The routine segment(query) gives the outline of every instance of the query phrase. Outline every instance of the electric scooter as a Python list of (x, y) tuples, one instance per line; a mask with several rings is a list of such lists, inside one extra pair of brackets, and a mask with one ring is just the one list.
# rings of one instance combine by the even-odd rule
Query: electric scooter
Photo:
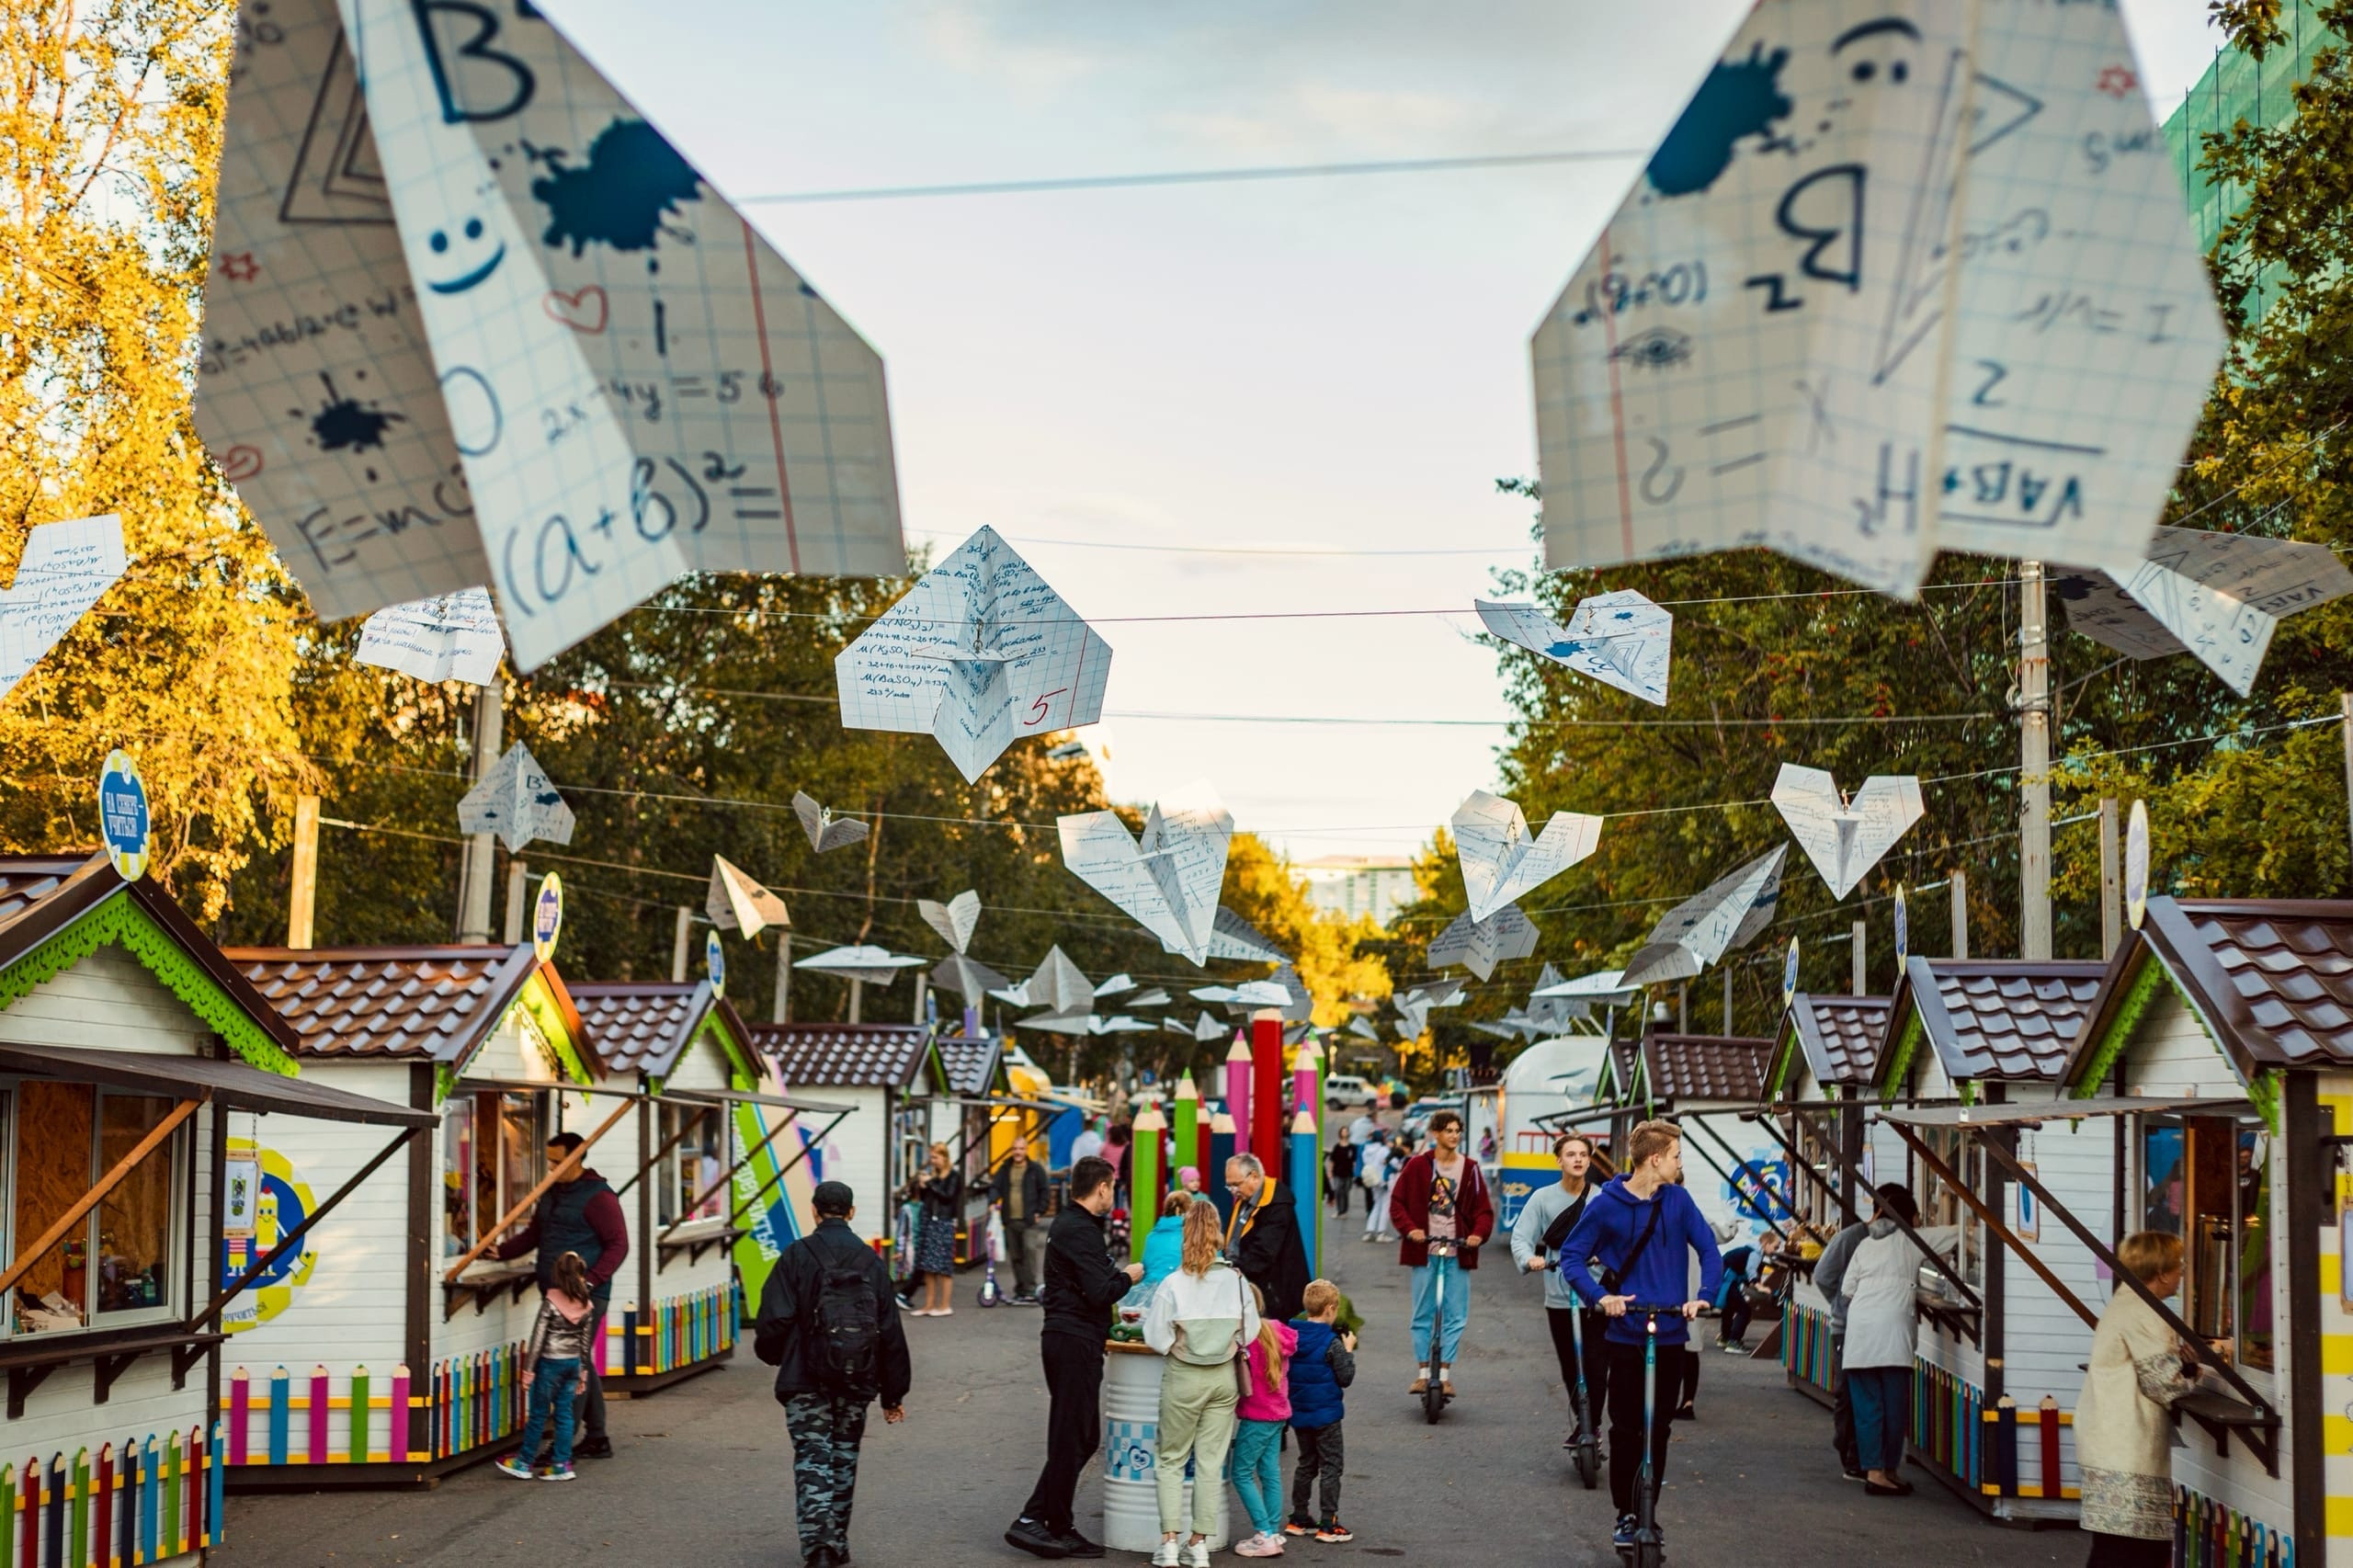
[(1636, 1487), (1636, 1527), (1631, 1545), (1617, 1549), (1632, 1568), (1660, 1568), (1664, 1562), (1663, 1542), (1655, 1517), (1652, 1435), (1655, 1421), (1657, 1325), (1660, 1316), (1681, 1316), (1683, 1304), (1628, 1302), (1626, 1312), (1643, 1315), (1645, 1323), (1643, 1385), (1643, 1419)]
[(1421, 1397), (1427, 1424), (1436, 1424), (1446, 1403), (1451, 1401), (1452, 1395), (1443, 1392), (1445, 1367), (1438, 1355), (1444, 1342), (1445, 1280), (1449, 1271), (1437, 1267), (1440, 1259), (1456, 1258), (1459, 1255), (1459, 1242), (1447, 1238), (1433, 1238), (1427, 1244), (1427, 1256), (1432, 1267), (1433, 1310), (1431, 1325), (1430, 1372)]
[(1583, 1309), (1570, 1310), (1575, 1371), (1572, 1403), (1577, 1432), (1567, 1446), (1573, 1453), (1574, 1466), (1586, 1490), (1596, 1490), (1600, 1471), (1600, 1449), (1596, 1413), (1592, 1408), (1584, 1366)]

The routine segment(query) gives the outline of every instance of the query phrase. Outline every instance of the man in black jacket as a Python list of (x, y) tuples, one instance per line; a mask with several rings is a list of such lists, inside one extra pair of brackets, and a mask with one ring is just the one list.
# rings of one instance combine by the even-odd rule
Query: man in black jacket
[(1112, 1206), (1114, 1167), (1103, 1158), (1091, 1156), (1074, 1161), (1068, 1182), (1069, 1199), (1050, 1228), (1044, 1273), (1041, 1358), (1051, 1400), (1045, 1465), (1021, 1515), (1005, 1533), (1006, 1542), (1040, 1558), (1101, 1557), (1105, 1549), (1075, 1531), (1074, 1517), (1076, 1482), (1099, 1445), (1101, 1435), (1100, 1392), (1111, 1310), (1142, 1273), (1141, 1263), (1117, 1267), (1109, 1258), (1103, 1218)]
[[(847, 1537), (859, 1450), (870, 1401), (879, 1396), (887, 1424), (900, 1423), (911, 1381), (911, 1360), (891, 1280), (882, 1260), (850, 1228), (854, 1193), (844, 1182), (825, 1181), (815, 1187), (813, 1206), (819, 1221), (816, 1230), (790, 1244), (779, 1257), (764, 1286), (756, 1320), (755, 1348), (761, 1360), (778, 1366), (775, 1394), (783, 1406), (793, 1448), (798, 1526), (806, 1568), (838, 1568), (848, 1560)], [(873, 1296), (873, 1387), (845, 1387), (828, 1353), (821, 1313), (828, 1273), (861, 1271)]]
[(1251, 1153), (1233, 1155), (1225, 1168), (1227, 1186), (1233, 1195), (1233, 1210), (1228, 1227), (1227, 1255), (1246, 1278), (1261, 1290), (1268, 1317), (1281, 1323), (1301, 1315), (1302, 1296), (1310, 1278), (1294, 1197), (1290, 1188), (1267, 1172), (1262, 1162)]
[(1027, 1143), (1017, 1140), (994, 1179), (993, 1195), (1002, 1221), (1015, 1275), (1015, 1302), (1036, 1305), (1046, 1240), (1047, 1182), (1044, 1171), (1029, 1159)]

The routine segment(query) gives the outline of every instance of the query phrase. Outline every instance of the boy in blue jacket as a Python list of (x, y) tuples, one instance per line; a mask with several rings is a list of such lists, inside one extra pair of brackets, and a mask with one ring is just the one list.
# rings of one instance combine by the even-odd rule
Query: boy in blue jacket
[[(1290, 1321), (1298, 1338), (1290, 1367), (1290, 1426), (1298, 1441), (1298, 1459), (1290, 1494), (1290, 1511), (1284, 1533), (1292, 1536), (1311, 1535), (1324, 1542), (1345, 1542), (1355, 1539), (1337, 1516), (1345, 1453), (1343, 1431), (1344, 1391), (1354, 1381), (1356, 1338), (1336, 1325), (1342, 1295), (1332, 1280), (1317, 1278), (1304, 1287), (1302, 1316)], [(1320, 1524), (1310, 1509), (1318, 1480), (1322, 1488)]]
[[(1689, 1348), (1687, 1320), (1698, 1314), (1719, 1288), (1722, 1267), (1715, 1237), (1682, 1182), (1679, 1129), (1669, 1122), (1650, 1119), (1632, 1128), (1624, 1171), (1598, 1192), (1561, 1249), (1558, 1266), (1572, 1291), (1612, 1319), (1606, 1332), (1611, 1495), (1618, 1517), (1615, 1544), (1631, 1548), (1635, 1526), (1635, 1494), (1643, 1422), (1645, 1321), (1627, 1312), (1630, 1303), (1681, 1303), (1680, 1314), (1660, 1321), (1657, 1331), (1656, 1388), (1662, 1392), (1652, 1418), (1651, 1481), (1654, 1518), (1673, 1422), (1674, 1391), (1681, 1386)], [(1695, 1293), (1689, 1287), (1689, 1253), (1700, 1262), (1700, 1281)]]

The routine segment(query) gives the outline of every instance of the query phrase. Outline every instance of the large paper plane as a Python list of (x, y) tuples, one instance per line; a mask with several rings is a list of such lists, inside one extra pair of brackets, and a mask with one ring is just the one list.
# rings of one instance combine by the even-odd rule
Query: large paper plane
[(1092, 1011), (1093, 984), (1056, 944), (1051, 946), (1035, 972), (1022, 983), (1022, 994), (1016, 1005), (1039, 1006), (1055, 1013)]
[(127, 559), (119, 515), (108, 515), (39, 525), (28, 530), (10, 587), (0, 593), (0, 700), (85, 616), (126, 570)]
[(1778, 905), (1781, 871), (1788, 846), (1783, 844), (1730, 873), (1676, 907), (1655, 926), (1644, 946), (1631, 958), (1615, 983), (1622, 990), (1692, 977), (1751, 940), (1769, 923)]
[(1843, 797), (1829, 771), (1783, 763), (1770, 799), (1836, 898), (1844, 898), (1870, 867), (1876, 864), (1925, 812), (1918, 778), (1913, 776), (1871, 776), (1849, 799)]
[(1346, 1027), (1346, 1032), (1377, 1043), (1380, 1039), (1377, 1028), (1365, 1017), (1358, 1015), (1351, 1017)]
[(1475, 790), (1450, 818), (1472, 918), (1483, 922), (1538, 886), (1594, 853), (1603, 824), (1602, 817), (1581, 813), (1555, 812), (1540, 835), (1531, 834), (1526, 818), (1518, 803)]
[(1478, 614), (1490, 633), (1661, 707), (1667, 701), (1673, 615), (1637, 591), (1620, 590), (1581, 599), (1567, 627), (1561, 626), (1540, 606), (1474, 600)]
[(957, 994), (976, 1006), (983, 995), (995, 993), (1006, 984), (1006, 978), (995, 971), (962, 953), (952, 953), (931, 971), (930, 982), (933, 985)]
[(519, 743), (508, 749), (483, 777), (468, 790), (458, 804), (460, 831), (470, 835), (495, 833), (512, 854), (536, 839), (563, 846), (569, 843), (575, 825), (573, 812), (525, 745)]
[(1426, 1027), (1427, 1016), (1429, 1011), (1462, 1005), (1466, 994), (1459, 982), (1445, 982), (1438, 984), (1417, 987), (1394, 1002), (1403, 1020), (1400, 1027), (1404, 1039), (1417, 1039)]
[(2353, 592), (2353, 576), (2334, 551), (2324, 545), (2258, 536), (2160, 528), (2150, 542), (2144, 561), (2128, 575), (2097, 571), (2060, 575), (2057, 584), (2071, 630), (2138, 661), (2192, 652), (2240, 696), (2249, 695), (2279, 620)]
[(835, 664), (842, 724), (848, 728), (934, 734), (968, 783), (976, 779), (1017, 738), (1094, 723), (1100, 718), (1112, 650), (994, 529), (983, 527), (953, 551), (837, 656)]
[(1547, 564), (1560, 570), (1763, 546), (1889, 594), (1910, 597), (1940, 549), (2133, 570), (2208, 393), (2225, 339), (2175, 170), (2143, 95), (2120, 10), (2113, 5), (2016, 5), (1995, 0), (1765, 0), (1751, 7), (1531, 341)]
[(925, 899), (917, 900), (918, 913), (929, 926), (942, 937), (955, 954), (965, 954), (975, 933), (983, 907), (975, 890), (966, 890), (946, 903)]
[(880, 986), (889, 986), (901, 970), (921, 966), (926, 961), (919, 957), (899, 956), (878, 945), (859, 944), (832, 949), (795, 961), (792, 968)]
[(882, 365), (877, 355), (537, 7), (383, 0), (272, 0), (266, 22), (240, 26), (223, 137), (195, 417), (205, 442), (324, 620), (483, 585), (495, 590), (517, 666), (529, 670), (690, 572), (882, 575), (905, 569)]
[(1516, 905), (1506, 903), (1485, 920), (1478, 920), (1468, 910), (1456, 917), (1430, 945), (1427, 960), (1432, 968), (1462, 965), (1483, 980), (1490, 979), (1499, 962), (1527, 957), (1534, 952), (1540, 936), (1534, 925)]
[(814, 852), (824, 853), (865, 840), (869, 835), (869, 825), (861, 819), (836, 817), (831, 808), (824, 807), (804, 792), (796, 790), (790, 803)]
[(485, 589), (475, 588), (382, 608), (367, 618), (353, 656), (356, 663), (388, 668), (430, 683), (455, 680), (483, 687), (494, 680), (506, 646), (490, 596)]
[(1117, 813), (1107, 811), (1059, 817), (1061, 848), (1066, 868), (1139, 922), (1169, 949), (1199, 965), (1205, 962), (1234, 822), (1211, 785), (1198, 782), (1175, 792), (1152, 807), (1141, 835), (1133, 835)]
[(790, 926), (787, 906), (779, 897), (724, 858), (714, 855), (712, 871), (706, 896), (706, 913), (719, 930), (737, 930), (747, 937), (754, 937), (768, 926)]
[[(1207, 958), (1241, 961), (1279, 963), (1284, 961), (1284, 955), (1261, 933), (1229, 908), (1220, 904), (1215, 914), (1206, 953)], [(1179, 949), (1164, 942), (1165, 950), (1174, 952)]]

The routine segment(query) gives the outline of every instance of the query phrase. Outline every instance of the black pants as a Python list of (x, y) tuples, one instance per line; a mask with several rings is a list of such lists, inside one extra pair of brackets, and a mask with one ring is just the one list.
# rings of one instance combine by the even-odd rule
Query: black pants
[[(1611, 1498), (1616, 1510), (1621, 1514), (1635, 1512), (1635, 1485), (1640, 1466), (1643, 1420), (1645, 1346), (1612, 1342), (1608, 1345), (1609, 1434), (1608, 1451)], [(1652, 1491), (1654, 1504), (1658, 1487), (1662, 1486), (1677, 1389), (1681, 1386), (1686, 1364), (1698, 1358), (1686, 1346), (1659, 1345), (1655, 1352), (1657, 1397), (1653, 1414), (1651, 1435)]]
[(2172, 1542), (2168, 1540), (2154, 1540), (2117, 1536), (2090, 1531), (2091, 1543), (2086, 1568), (2169, 1568), (2172, 1562)]
[(1861, 1468), (1851, 1393), (1847, 1386), (1843, 1368), (1843, 1335), (1834, 1335), (1832, 1341), (1834, 1441), (1844, 1471), (1859, 1471)]
[(1547, 1306), (1547, 1319), (1565, 1392), (1569, 1394), (1573, 1416), (1574, 1413), (1575, 1365), (1576, 1348), (1571, 1320), (1583, 1310), (1583, 1363), (1587, 1399), (1586, 1409), (1597, 1429), (1607, 1410), (1609, 1381), (1609, 1360), (1606, 1347), (1605, 1331), (1608, 1319), (1598, 1311)]
[(1326, 1185), (1327, 1192), (1336, 1205), (1336, 1217), (1344, 1218), (1347, 1217), (1350, 1190), (1353, 1181), (1343, 1178), (1327, 1178)]
[[(1301, 1525), (1318, 1524), (1328, 1526), (1337, 1522), (1345, 1459), (1343, 1423), (1336, 1421), (1324, 1427), (1310, 1429), (1291, 1428), (1291, 1436), (1297, 1439), (1298, 1452), (1290, 1497), (1290, 1519)], [(1321, 1514), (1313, 1513), (1310, 1506), (1319, 1477), (1321, 1487)]]
[(1753, 1320), (1754, 1311), (1745, 1289), (1735, 1288), (1724, 1304), (1721, 1320), (1720, 1341), (1726, 1344), (1742, 1344)]
[(1100, 1393), (1106, 1353), (1099, 1339), (1050, 1332), (1040, 1336), (1041, 1358), (1051, 1403), (1046, 1432), (1047, 1459), (1022, 1514), (1062, 1534), (1073, 1529), (1074, 1491), (1082, 1474), (1099, 1446), (1101, 1436)]
[(1683, 1357), (1679, 1378), (1671, 1384), (1665, 1372), (1665, 1361), (1662, 1356), (1660, 1385), (1663, 1392), (1671, 1386), (1677, 1390), (1672, 1404), (1678, 1414), (1688, 1408), (1694, 1409), (1702, 1359), (1696, 1347), (1685, 1346), (1688, 1353)]

